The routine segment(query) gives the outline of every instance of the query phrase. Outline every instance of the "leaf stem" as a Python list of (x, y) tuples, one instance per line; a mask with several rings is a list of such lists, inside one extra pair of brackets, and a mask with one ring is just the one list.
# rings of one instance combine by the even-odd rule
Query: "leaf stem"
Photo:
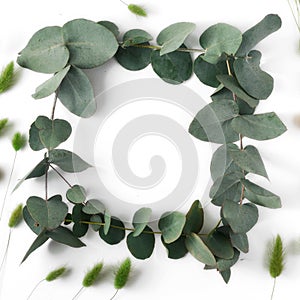
[(1, 273), (2, 269), (2, 268), (7, 258), (9, 246), (11, 237), (12, 229), (10, 228), (8, 239), (4, 255), (3, 259), (1, 263), (0, 270)]
[(55, 171), (57, 175), (59, 175), (60, 178), (71, 188), (72, 188), (72, 186), (62, 174), (55, 168), (50, 164), (48, 165)]
[(8, 182), (5, 193), (1, 209), (0, 218), (1, 221), (2, 217), (2, 216), (6, 201), (6, 200), (8, 193), (12, 178), (12, 177), (14, 170), (15, 165), (17, 156), (17, 151), (15, 151), (15, 153), (11, 169)]
[(45, 174), (45, 200), (48, 201), (48, 169), (50, 168), (47, 168)]
[(41, 283), (45, 281), (45, 279), (43, 279), (39, 281), (32, 290), (28, 297), (27, 296), (27, 300), (29, 300), (32, 295), (37, 288), (38, 288)]
[(80, 289), (72, 299), (73, 300), (74, 300), (79, 296), (82, 291), (83, 291), (84, 287), (82, 286)]
[(55, 111), (57, 103), (58, 96), (58, 92), (56, 89), (55, 94), (54, 101), (52, 109), (51, 118), (52, 122), (54, 119)]
[(275, 276), (272, 290), (271, 297), (270, 299), (272, 300), (274, 295), (275, 288), (276, 284), (276, 278)]
[(116, 296), (119, 290), (120, 289), (117, 289), (113, 296), (109, 299), (112, 300), (116, 297)]

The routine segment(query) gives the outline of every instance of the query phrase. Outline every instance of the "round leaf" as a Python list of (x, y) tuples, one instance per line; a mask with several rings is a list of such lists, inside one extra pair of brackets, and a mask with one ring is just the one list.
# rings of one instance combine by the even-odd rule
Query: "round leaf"
[(45, 73), (49, 73), (49, 74), (57, 72), (63, 69), (66, 65), (68, 61), (69, 57), (69, 52), (66, 46), (64, 41), (62, 32), (62, 28), (57, 26), (53, 26), (51, 27), (47, 27), (40, 30), (34, 34), (25, 48), (21, 51), (17, 61), (20, 66), (30, 69), (37, 72)]
[(145, 31), (140, 29), (133, 29), (126, 32), (123, 37), (123, 42), (122, 47), (128, 47), (133, 45), (142, 44), (150, 41), (153, 39), (151, 35)]
[(104, 204), (100, 201), (96, 199), (90, 199), (92, 200), (88, 200), (86, 204), (83, 208), (83, 212), (85, 212), (87, 214), (93, 214), (104, 213), (105, 209), (105, 208)]
[(63, 31), (64, 39), (70, 53), (70, 58), (69, 63), (80, 68), (93, 68), (101, 65), (114, 56), (118, 48), (118, 43), (113, 33), (108, 29), (102, 25), (96, 23), (85, 19), (76, 19), (66, 23), (63, 27)]
[(119, 29), (117, 25), (109, 21), (105, 20), (103, 21), (96, 22), (99, 24), (105, 27), (109, 30), (114, 34), (117, 39), (119, 35), (120, 34)]
[(204, 215), (202, 206), (199, 200), (194, 201), (194, 202), (186, 215), (186, 222), (183, 231), (184, 234), (188, 234), (192, 232), (197, 233), (201, 231), (204, 221)]
[(129, 250), (133, 256), (139, 259), (146, 259), (150, 257), (153, 251), (155, 243), (155, 239), (154, 234), (152, 230), (149, 226), (146, 226), (144, 230), (148, 232), (146, 233), (144, 232), (139, 235), (140, 236), (134, 237), (132, 232), (127, 237), (127, 245)]
[[(95, 215), (91, 216), (90, 221), (90, 222), (95, 223), (102, 223), (102, 219), (100, 215), (96, 214), (98, 215)], [(101, 226), (100, 224), (91, 224), (92, 229), (95, 231), (100, 231), (98, 230), (102, 227)]]
[(99, 230), (99, 234), (102, 240), (111, 245), (117, 244), (122, 241), (125, 237), (125, 227), (122, 221), (115, 217), (112, 217), (111, 220), (111, 225), (107, 234), (104, 233), (103, 227), (102, 226)]
[(150, 219), (152, 211), (151, 208), (148, 208), (144, 207), (135, 212), (133, 219), (133, 225), (135, 229), (133, 233), (133, 236), (136, 237), (141, 234), (144, 229), (147, 225)]
[(85, 191), (85, 190), (82, 186), (78, 185), (74, 185), (73, 187), (67, 190), (66, 196), (69, 201), (75, 204), (79, 204), (84, 202), (86, 198)]
[(177, 240), (173, 242), (168, 244), (166, 243), (165, 242), (162, 236), (161, 235), (161, 240), (163, 244), (166, 248), (168, 253), (168, 258), (173, 259), (179, 259), (183, 257), (187, 254), (188, 251), (185, 245), (185, 238), (186, 237), (182, 236)]

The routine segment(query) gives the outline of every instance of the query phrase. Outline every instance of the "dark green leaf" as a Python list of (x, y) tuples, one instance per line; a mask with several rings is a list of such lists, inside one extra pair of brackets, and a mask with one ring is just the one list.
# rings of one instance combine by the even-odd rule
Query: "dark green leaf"
[(191, 254), (198, 260), (201, 262), (210, 266), (215, 266), (216, 264), (216, 260), (213, 254), (197, 234), (193, 233), (192, 233), (186, 237), (185, 242), (186, 247)]
[(212, 87), (217, 87), (221, 84), (220, 83), (216, 77), (219, 74), (227, 74), (227, 70), (225, 62), (220, 62), (216, 64), (213, 64), (206, 62), (200, 54), (194, 62), (194, 72), (201, 82)]
[(217, 75), (217, 79), (228, 89), (238, 97), (246, 102), (249, 106), (253, 108), (257, 106), (259, 102), (260, 101), (256, 99), (247, 94), (241, 87), (237, 81), (233, 76), (227, 75)]
[(115, 217), (112, 217), (111, 220), (111, 225), (109, 230), (107, 234), (104, 233), (103, 227), (102, 226), (99, 230), (99, 234), (102, 239), (103, 240), (107, 243), (111, 245), (117, 244), (121, 242), (125, 237), (125, 227), (122, 221)]
[(193, 23), (184, 22), (180, 22), (178, 23), (172, 24), (167, 27), (160, 32), (157, 38), (157, 43), (162, 46), (160, 53), (161, 56), (168, 53), (172, 52), (176, 50), (182, 45), (189, 34), (195, 29), (196, 25)]
[(163, 238), (166, 243), (171, 243), (177, 240), (180, 236), (184, 227), (186, 220), (186, 219), (185, 215), (180, 212), (173, 211), (175, 212), (167, 212), (162, 215), (158, 223), (158, 226), (162, 233)]
[(208, 236), (203, 238), (204, 243), (205, 243), (214, 255), (220, 258), (229, 259), (233, 258), (234, 253), (230, 240), (225, 236), (221, 233), (216, 231), (214, 233)]
[(67, 67), (60, 71), (55, 74), (55, 75), (39, 86), (37, 87), (35, 93), (31, 96), (35, 99), (40, 99), (49, 96), (57, 90), (61, 83), (64, 78), (68, 72), (70, 68), (70, 66), (67, 66)]
[(72, 66), (67, 74), (63, 80), (58, 91), (58, 97), (64, 106), (71, 112), (78, 116), (82, 117), (87, 118), (91, 116), (95, 113), (96, 109), (96, 105), (93, 88), (88, 78), (84, 72), (78, 68)]
[(31, 216), (28, 211), (27, 207), (26, 205), (23, 209), (23, 218), (26, 223), (31, 230), (36, 234), (39, 235), (41, 232), (43, 228), (36, 223), (36, 222)]
[(100, 224), (96, 224), (97, 223), (101, 223), (103, 222), (101, 216), (97, 214), (98, 215), (95, 215), (91, 216), (90, 221), (90, 222), (95, 223), (95, 224), (91, 224), (92, 229), (97, 232), (101, 227), (101, 225)]
[(67, 245), (71, 247), (77, 248), (81, 247), (86, 246), (83, 242), (78, 239), (69, 229), (61, 226), (50, 231), (46, 231), (46, 236), (59, 243)]
[(104, 223), (103, 232), (106, 236), (107, 235), (110, 228), (111, 222), (111, 217), (110, 213), (106, 210), (104, 214)]
[(143, 69), (149, 65), (151, 61), (151, 54), (153, 51), (152, 49), (144, 48), (142, 46), (145, 46), (150, 44), (148, 43), (144, 43), (139, 45), (141, 46), (142, 47), (134, 47), (135, 46), (125, 48), (119, 47), (119, 48), (115, 56), (115, 57), (119, 64), (125, 68), (125, 69), (134, 71)]
[(89, 227), (88, 224), (80, 223), (75, 223), (72, 228), (73, 235), (79, 238), (85, 236), (85, 235), (87, 232)]
[[(49, 150), (56, 148), (60, 144), (68, 139), (71, 134), (72, 130), (71, 125), (67, 121), (59, 119), (51, 120), (44, 116), (39, 116), (34, 123), (35, 127), (34, 134), (39, 134), (39, 140), (43, 146)], [(38, 139), (38, 137), (34, 137), (34, 141)]]
[(141, 44), (146, 43), (152, 40), (153, 38), (150, 34), (143, 30), (139, 29), (133, 29), (126, 32), (123, 37), (123, 42), (122, 47), (129, 47), (129, 46)]
[(270, 208), (280, 208), (281, 206), (281, 202), (280, 197), (269, 191), (253, 183), (248, 180), (242, 180), (242, 182), (245, 188), (245, 198), (247, 199), (253, 203)]
[(195, 200), (197, 201), (194, 201), (186, 215), (186, 220), (185, 225), (182, 232), (185, 234), (188, 234), (192, 232), (197, 233), (199, 233), (202, 228), (204, 221), (204, 214), (202, 206), (199, 200)]
[(152, 210), (153, 209), (144, 207), (135, 212), (133, 219), (133, 222), (132, 222), (135, 229), (133, 233), (133, 237), (136, 237), (140, 235), (143, 231), (147, 225), (150, 219), (152, 212)]
[(242, 184), (239, 182), (237, 182), (221, 194), (216, 197), (212, 197), (214, 198), (210, 202), (217, 206), (222, 206), (224, 202), (224, 201), (229, 199), (235, 202), (239, 202), (242, 192)]
[(149, 226), (146, 226), (145, 229), (146, 232), (141, 233), (139, 236), (135, 237), (133, 236), (133, 232), (128, 235), (127, 238), (127, 246), (132, 255), (136, 258), (144, 260), (145, 259), (149, 258), (153, 252), (154, 247), (155, 243), (155, 239), (154, 234), (152, 230)]
[(222, 209), (222, 214), (226, 221), (228, 222), (234, 233), (246, 233), (257, 223), (258, 219), (258, 210), (256, 206), (252, 203), (248, 203), (241, 205), (229, 200), (225, 200)]
[(78, 185), (74, 185), (74, 186), (67, 190), (66, 196), (69, 201), (75, 204), (79, 204), (84, 202), (86, 198), (86, 195), (85, 190), (82, 186)]
[(246, 58), (239, 58), (235, 60), (233, 66), (236, 78), (243, 89), (251, 96), (257, 99), (267, 99), (273, 91), (273, 87), (274, 81), (272, 77), (267, 73), (261, 70), (259, 64), (256, 64), (252, 57), (250, 52)]
[(30, 40), (25, 48), (21, 51), (17, 61), (20, 66), (30, 69), (37, 72), (45, 73), (49, 73), (49, 74), (57, 72), (63, 69), (66, 65), (68, 61), (69, 57), (69, 52), (66, 46), (64, 41), (62, 32), (62, 28), (57, 26), (53, 26), (44, 28), (35, 33)]
[(36, 126), (34, 121), (31, 125), (29, 132), (29, 144), (32, 150), (37, 151), (44, 149), (45, 147), (42, 143), (40, 139), (39, 133), (39, 129)]
[(240, 133), (244, 136), (254, 139), (259, 140), (265, 140), (272, 139), (279, 136), (284, 133), (287, 129), (286, 127), (275, 113), (271, 112), (272, 113), (267, 113), (252, 115), (246, 115), (240, 116), (233, 120), (232, 125), (235, 130)]
[(234, 249), (234, 254), (233, 258), (229, 259), (227, 259), (217, 258), (217, 269), (221, 272), (225, 271), (229, 269), (238, 261), (240, 253), (237, 249)]
[(114, 34), (104, 26), (85, 19), (76, 19), (66, 23), (63, 27), (63, 33), (65, 42), (70, 52), (70, 58), (69, 63), (80, 68), (93, 68), (101, 65), (114, 56), (118, 48), (118, 43)]
[(102, 213), (104, 214), (105, 210), (105, 208), (104, 204), (100, 201), (96, 199), (90, 199), (92, 200), (88, 200), (86, 204), (83, 208), (83, 212), (85, 212), (87, 214), (91, 214), (91, 215), (95, 214)]
[(99, 24), (105, 27), (109, 30), (114, 34), (117, 39), (119, 35), (119, 33), (120, 35), (118, 26), (113, 23), (109, 21), (103, 20), (105, 21), (101, 21), (97, 22)]
[(83, 160), (77, 155), (67, 150), (59, 149), (55, 149), (49, 152), (49, 162), (54, 164), (61, 168), (63, 171), (72, 173), (76, 172), (80, 172), (85, 170), (91, 166)]
[(68, 212), (68, 208), (66, 204), (62, 201), (62, 197), (59, 195), (55, 195), (47, 201), (39, 197), (33, 196), (28, 198), (27, 203), (27, 208), (29, 213), (36, 223), (43, 228), (52, 229), (58, 227), (64, 220)]
[(251, 49), (256, 46), (259, 42), (272, 33), (278, 30), (281, 26), (281, 20), (279, 16), (274, 14), (269, 14), (262, 20), (257, 24), (248, 30), (243, 34), (243, 37), (242, 42), (236, 54), (238, 56), (246, 56)]
[(220, 271), (220, 273), (223, 279), (226, 284), (229, 282), (231, 275), (231, 271), (230, 269), (226, 269), (228, 270)]
[[(169, 83), (174, 84), (179, 84), (187, 80), (191, 77), (193, 69), (193, 64), (192, 59), (190, 53), (184, 52), (172, 52), (161, 56), (159, 51), (152, 51), (151, 59), (152, 67), (156, 74), (163, 80)], [(181, 48), (186, 48), (183, 44)]]
[(21, 263), (22, 263), (27, 259), (29, 255), (45, 243), (49, 238), (46, 234), (44, 229), (36, 238), (26, 253)]
[(242, 41), (242, 33), (236, 28), (230, 25), (222, 23), (214, 25), (205, 30), (201, 36), (199, 41), (201, 46), (205, 49), (205, 53), (203, 59), (210, 63), (214, 64), (217, 63), (220, 57), (224, 53), (229, 54), (235, 54), (239, 47)]
[(161, 240), (163, 244), (166, 248), (168, 253), (168, 258), (173, 259), (179, 259), (185, 256), (188, 252), (188, 251), (185, 245), (185, 238), (186, 237), (182, 236), (178, 239), (175, 241), (171, 243), (165, 243), (165, 242), (162, 236), (161, 235)]
[(232, 245), (234, 247), (240, 250), (245, 253), (246, 253), (249, 251), (249, 247), (248, 238), (246, 234), (247, 233), (235, 233), (232, 231), (229, 232)]

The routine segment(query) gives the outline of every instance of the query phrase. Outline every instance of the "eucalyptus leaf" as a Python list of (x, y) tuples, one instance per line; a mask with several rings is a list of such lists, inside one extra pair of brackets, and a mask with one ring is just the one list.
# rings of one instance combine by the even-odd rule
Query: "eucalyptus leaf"
[(35, 93), (31, 96), (35, 99), (41, 99), (51, 95), (53, 93), (58, 89), (62, 81), (68, 72), (70, 68), (70, 66), (68, 66), (63, 69), (55, 74), (55, 75), (39, 86), (37, 87)]
[(128, 235), (127, 238), (127, 246), (129, 250), (134, 257), (138, 259), (142, 259), (143, 260), (148, 258), (152, 255), (155, 243), (155, 239), (153, 231), (149, 226), (146, 226), (145, 229), (146, 232), (142, 232), (139, 236), (133, 237), (133, 232)]
[(104, 223), (103, 232), (106, 236), (107, 235), (110, 228), (111, 222), (111, 217), (110, 213), (106, 210), (104, 214)]
[(273, 112), (267, 113), (252, 115), (246, 115), (240, 116), (234, 119), (232, 123), (233, 128), (244, 136), (257, 140), (265, 140), (272, 139), (281, 135), (287, 130), (286, 126), (282, 122), (277, 115)]
[(31, 230), (36, 234), (39, 235), (42, 231), (43, 230), (40, 225), (39, 227), (38, 225), (34, 219), (33, 219), (28, 211), (27, 207), (26, 205), (23, 209), (23, 218), (26, 223)]
[(90, 219), (90, 222), (95, 223), (93, 224), (91, 224), (92, 229), (97, 232), (101, 227), (101, 225), (100, 224), (96, 224), (97, 223), (101, 223), (103, 222), (101, 216), (97, 214), (96, 215), (92, 215)]
[(29, 132), (29, 144), (31, 149), (35, 151), (38, 151), (43, 149), (45, 148), (44, 144), (41, 141), (39, 133), (39, 130), (36, 126), (34, 121), (31, 125)]
[(173, 211), (175, 212), (167, 212), (162, 215), (158, 223), (158, 226), (162, 233), (163, 238), (166, 243), (171, 243), (178, 239), (182, 233), (186, 220), (186, 219), (185, 215), (180, 212), (179, 212)]
[(122, 221), (119, 219), (115, 217), (112, 217), (111, 220), (111, 225), (107, 234), (104, 233), (103, 226), (99, 229), (99, 234), (102, 240), (111, 245), (117, 244), (121, 242), (125, 237), (125, 227)]
[(226, 284), (229, 282), (231, 275), (231, 271), (230, 269), (226, 269), (228, 270), (220, 271), (220, 275), (221, 275), (223, 279)]
[(137, 211), (135, 213), (133, 217), (133, 222), (132, 222), (135, 229), (133, 233), (133, 237), (136, 237), (140, 235), (143, 231), (147, 225), (150, 219), (152, 213), (152, 209), (150, 208), (145, 207), (141, 208)]
[(184, 42), (188, 35), (194, 30), (196, 26), (194, 23), (184, 22), (180, 22), (168, 26), (168, 27), (162, 30), (159, 34), (157, 38), (157, 43), (162, 46), (160, 53), (161, 56), (174, 51), (178, 49)]
[(126, 32), (123, 37), (123, 42), (122, 47), (128, 47), (133, 45), (142, 44), (143, 44), (152, 40), (153, 38), (150, 34), (143, 30), (139, 29), (133, 29)]
[(240, 200), (240, 196), (242, 193), (242, 186), (241, 182), (238, 181), (227, 189), (222, 193), (217, 195), (212, 198), (211, 203), (217, 206), (222, 206), (224, 203), (224, 201), (229, 199), (235, 202), (239, 202)]
[(66, 65), (69, 59), (69, 52), (67, 47), (66, 47), (62, 32), (62, 28), (57, 26), (52, 26), (50, 27), (46, 27), (40, 30), (34, 34), (24, 49), (21, 51), (17, 61), (20, 66), (30, 69), (37, 72), (46, 73), (50, 74), (61, 71)]
[(112, 22), (105, 20), (97, 22), (99, 24), (105, 27), (109, 30), (114, 34), (117, 39), (119, 35), (120, 34), (118, 26)]
[(242, 180), (242, 182), (245, 188), (245, 198), (255, 204), (270, 208), (281, 208), (281, 202), (280, 197), (248, 180)]
[(66, 23), (63, 27), (63, 36), (70, 53), (70, 58), (69, 63), (80, 68), (93, 68), (101, 65), (113, 57), (118, 49), (118, 43), (114, 34), (104, 26), (85, 19), (76, 19)]
[(227, 75), (216, 75), (217, 79), (228, 89), (238, 97), (244, 101), (251, 107), (253, 108), (257, 106), (259, 102), (260, 101), (256, 99), (247, 94), (241, 87), (238, 82), (233, 76)]
[(71, 247), (77, 248), (81, 247), (86, 246), (83, 242), (78, 239), (69, 229), (65, 227), (59, 226), (59, 227), (54, 229), (50, 231), (46, 231), (46, 236), (59, 243), (67, 245)]
[(188, 251), (185, 245), (185, 238), (184, 236), (178, 237), (180, 238), (171, 243), (166, 243), (161, 235), (161, 240), (163, 244), (167, 250), (168, 256), (168, 258), (173, 259), (179, 259), (185, 256), (188, 252)]
[(257, 222), (258, 218), (258, 209), (254, 204), (250, 203), (243, 204), (241, 205), (230, 200), (225, 200), (222, 209), (222, 214), (223, 216), (229, 224), (234, 233), (245, 233), (249, 231)]
[(260, 175), (268, 179), (268, 176), (262, 159), (257, 148), (251, 145), (246, 146), (243, 150), (239, 149), (237, 145), (233, 144), (229, 144), (227, 145), (228, 153), (234, 162), (242, 169), (248, 172)]
[(274, 14), (270, 14), (266, 16), (260, 22), (245, 32), (242, 37), (242, 42), (236, 54), (238, 56), (246, 56), (249, 52), (252, 49), (262, 40), (269, 35), (276, 31), (280, 28), (282, 23), (280, 17)]
[(205, 53), (203, 59), (208, 62), (213, 64), (217, 63), (222, 54), (225, 53), (229, 55), (235, 54), (239, 47), (242, 41), (242, 33), (236, 28), (230, 25), (222, 23), (217, 24), (212, 26), (205, 30), (201, 36), (199, 41), (201, 46), (205, 49)]
[(216, 260), (213, 254), (197, 234), (193, 233), (192, 233), (186, 237), (185, 243), (186, 247), (191, 254), (198, 260), (203, 263), (210, 266), (215, 266), (216, 264)]
[(83, 208), (83, 212), (85, 212), (87, 214), (94, 214), (103, 213), (103, 215), (105, 211), (105, 207), (104, 205), (100, 200), (94, 199), (89, 199), (86, 204)]
[(61, 83), (58, 92), (58, 97), (64, 106), (71, 112), (78, 116), (86, 118), (91, 117), (95, 113), (96, 109), (96, 105), (93, 88), (88, 78), (84, 72), (78, 68), (72, 66), (67, 74)]
[(74, 204), (79, 204), (84, 202), (86, 198), (86, 195), (85, 190), (82, 186), (78, 185), (74, 185), (74, 186), (67, 190), (66, 196), (68, 200)]
[[(152, 51), (151, 57), (151, 61), (152, 67), (155, 73), (163, 80), (169, 83), (174, 84), (179, 84), (187, 80), (191, 77), (193, 70), (193, 64), (192, 59), (190, 53), (184, 52), (172, 52), (161, 56), (159, 51)], [(183, 44), (181, 47), (186, 48)]]
[(249, 247), (248, 238), (246, 234), (247, 233), (235, 233), (232, 231), (230, 231), (230, 236), (231, 242), (233, 247), (237, 248), (243, 252), (246, 253), (249, 251)]
[(199, 233), (203, 226), (204, 220), (204, 214), (202, 206), (199, 200), (195, 200), (197, 201), (194, 201), (186, 215), (186, 220), (185, 225), (182, 232), (185, 234), (188, 234), (192, 232), (197, 233)]
[(72, 173), (76, 172), (80, 172), (85, 170), (91, 166), (74, 153), (70, 151), (61, 149), (54, 149), (49, 152), (49, 163), (52, 163), (56, 165), (63, 170), (63, 171)]
[(72, 228), (72, 232), (75, 237), (79, 238), (85, 236), (86, 232), (87, 233), (89, 226), (88, 224), (82, 223), (75, 223)]
[(217, 269), (221, 272), (223, 272), (229, 269), (238, 261), (240, 254), (240, 252), (236, 249), (234, 249), (234, 254), (233, 258), (229, 259), (217, 258)]

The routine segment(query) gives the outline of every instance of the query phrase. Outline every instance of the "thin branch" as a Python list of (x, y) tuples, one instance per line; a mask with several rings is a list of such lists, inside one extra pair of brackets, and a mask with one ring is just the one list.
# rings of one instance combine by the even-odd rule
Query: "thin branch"
[(51, 118), (51, 120), (54, 120), (55, 111), (57, 103), (58, 95), (58, 91), (56, 91), (55, 94), (54, 101), (52, 109)]
[(27, 300), (29, 300), (32, 295), (34, 292), (38, 287), (41, 283), (45, 281), (45, 279), (43, 279), (39, 281), (32, 290), (28, 297), (27, 296)]
[(60, 178), (71, 188), (72, 188), (72, 186), (62, 174), (55, 168), (50, 164), (48, 165), (55, 171), (57, 175), (59, 175)]
[(10, 228), (8, 239), (6, 247), (5, 252), (3, 259), (1, 263), (0, 269), (0, 273), (2, 271), (2, 267), (3, 267), (6, 260), (7, 259), (8, 251), (9, 246), (11, 237), (12, 229)]

